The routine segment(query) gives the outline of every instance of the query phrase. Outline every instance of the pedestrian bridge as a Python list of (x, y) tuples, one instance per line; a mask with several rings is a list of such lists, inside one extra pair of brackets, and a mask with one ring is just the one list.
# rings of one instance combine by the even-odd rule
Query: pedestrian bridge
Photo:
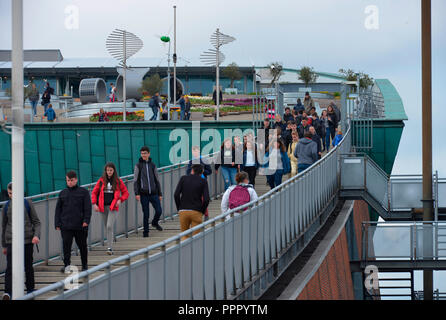
[[(89, 248), (89, 270), (67, 277), (60, 273), (62, 244), (59, 233), (53, 229), (54, 211), (58, 192), (31, 197), (42, 223), (42, 236), (39, 252), (35, 253), (36, 291), (23, 297), (27, 299), (256, 299), (263, 295), (303, 251), (330, 216), (341, 198), (366, 200), (385, 220), (414, 220), (418, 218), (416, 209), (420, 207), (420, 177), (389, 177), (367, 156), (360, 154), (352, 154), (351, 134), (349, 129), (340, 144), (306, 171), (284, 182), (273, 190), (266, 186), (266, 179), (260, 175), (256, 181), (256, 189), (260, 198), (237, 209), (247, 209), (243, 214), (234, 216), (235, 209), (220, 215), (220, 202), (218, 198), (223, 192), (222, 176), (213, 174), (208, 179), (212, 200), (210, 206), (210, 219), (197, 227), (181, 233), (172, 193), (181, 176), (185, 174), (186, 164), (181, 164), (158, 168), (164, 195), (162, 202), (163, 209), (162, 224), (164, 231), (151, 230), (149, 238), (143, 238), (140, 230), (142, 226), (140, 205), (131, 196), (120, 211), (115, 227), (116, 234), (115, 257), (106, 256), (104, 241), (104, 229), (98, 213), (92, 215), (88, 240)], [(441, 218), (446, 206), (438, 195), (446, 191), (445, 180), (436, 178), (434, 186), (436, 210)], [(123, 178), (131, 195), (133, 191), (132, 175)], [(196, 230), (203, 231), (184, 241), (180, 240), (182, 236), (189, 235)], [(73, 255), (72, 264), (80, 266), (80, 257)], [(0, 261), (1, 272), (7, 266), (3, 255)], [(446, 251), (437, 251), (437, 257), (444, 255)], [(0, 284), (2, 290), (5, 278), (1, 277)], [(94, 185), (88, 185), (90, 192)]]

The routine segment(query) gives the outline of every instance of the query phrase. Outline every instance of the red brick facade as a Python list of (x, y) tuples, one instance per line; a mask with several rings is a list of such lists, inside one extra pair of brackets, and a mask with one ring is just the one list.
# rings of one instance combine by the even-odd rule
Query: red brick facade
[[(346, 232), (344, 228), (328, 253), (325, 259), (299, 296), (297, 300), (353, 300), (354, 296), (353, 283), (351, 275), (350, 262)], [(354, 226), (359, 254), (362, 253), (361, 247), (362, 237), (361, 227), (363, 221), (370, 221), (369, 215), (368, 206), (364, 201), (355, 201), (353, 211)]]

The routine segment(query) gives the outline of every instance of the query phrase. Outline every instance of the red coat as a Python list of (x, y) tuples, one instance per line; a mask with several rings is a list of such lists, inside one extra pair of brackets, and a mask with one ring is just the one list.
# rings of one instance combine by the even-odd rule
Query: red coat
[[(97, 204), (99, 208), (99, 212), (104, 212), (104, 194), (105, 184), (102, 177), (101, 177), (96, 184), (93, 190), (91, 198), (92, 200), (92, 205)], [(120, 209), (116, 205), (117, 201), (121, 199), (121, 203), (128, 199), (129, 195), (128, 191), (125, 185), (121, 179), (119, 179), (118, 187), (114, 194), (114, 198), (110, 206), (110, 211), (117, 211)], [(100, 203), (96, 203), (98, 199)], [(101, 184), (101, 191), (99, 189)], [(99, 199), (97, 198), (99, 193)], [(122, 192), (122, 197), (121, 195)]]

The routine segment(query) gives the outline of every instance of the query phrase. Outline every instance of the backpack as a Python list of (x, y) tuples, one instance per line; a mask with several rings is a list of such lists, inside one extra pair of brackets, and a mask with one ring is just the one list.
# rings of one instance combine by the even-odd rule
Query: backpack
[[(250, 202), (250, 195), (247, 187), (239, 185), (238, 185), (230, 192), (229, 199), (229, 209), (233, 209)], [(246, 208), (245, 207), (244, 211), (248, 209)]]
[[(31, 209), (29, 204), (27, 200), (25, 198), (24, 200), (24, 204), (29, 218), (32, 222), (31, 215)], [(8, 200), (5, 205), (3, 209), (4, 218), (7, 218), (7, 214), (9, 207), (10, 201), (12, 200)]]

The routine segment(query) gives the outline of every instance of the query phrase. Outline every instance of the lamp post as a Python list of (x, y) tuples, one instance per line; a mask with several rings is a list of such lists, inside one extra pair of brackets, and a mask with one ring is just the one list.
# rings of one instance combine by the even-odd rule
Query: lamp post
[(12, 196), (12, 269), (13, 271), (12, 278), (13, 289), (12, 287), (13, 300), (23, 296), (24, 290), (24, 190), (24, 137), (23, 98), (24, 94), (23, 85), (23, 0), (12, 0), (12, 83), (12, 181), (13, 185)]
[[(176, 80), (176, 65), (177, 61), (176, 46), (176, 5), (173, 6), (174, 10), (174, 51), (173, 55), (174, 71), (174, 95), (173, 99), (174, 107), (176, 107), (176, 100), (177, 102), (176, 93), (176, 89), (177, 85)], [(170, 107), (169, 109), (169, 115), (170, 113)]]

